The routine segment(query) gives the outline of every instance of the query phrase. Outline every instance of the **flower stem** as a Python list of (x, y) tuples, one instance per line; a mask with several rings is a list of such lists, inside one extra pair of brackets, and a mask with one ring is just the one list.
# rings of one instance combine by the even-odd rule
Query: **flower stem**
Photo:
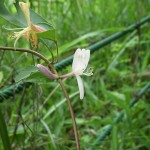
[[(80, 150), (80, 145), (79, 140), (78, 131), (76, 123), (75, 116), (73, 110), (72, 105), (69, 98), (67, 91), (62, 81), (62, 79), (58, 78), (58, 81), (63, 91), (67, 101), (70, 112), (71, 118), (72, 118), (73, 126), (75, 137), (76, 144), (77, 150)], [(31, 54), (35, 55), (40, 58), (46, 63), (47, 63), (48, 66), (57, 76), (58, 74), (52, 63), (42, 55), (39, 53), (35, 51), (27, 49), (20, 48), (6, 47), (0, 47), (0, 50), (16, 51), (23, 52), (31, 53)]]
[(61, 79), (64, 79), (70, 77), (75, 76), (74, 72), (73, 72), (60, 76)]
[(0, 50), (15, 51), (24, 52), (30, 53), (37, 56), (43, 60), (44, 61), (46, 62), (44, 63), (50, 64), (51, 62), (42, 55), (39, 53), (33, 50), (25, 49), (21, 48), (7, 47), (0, 47)]
[(80, 144), (79, 139), (77, 126), (74, 113), (73, 110), (72, 105), (69, 98), (68, 94), (64, 85), (61, 79), (58, 79), (58, 81), (63, 91), (65, 96), (70, 110), (70, 114), (72, 119), (74, 131), (75, 137), (76, 142), (77, 150), (80, 150)]
[[(67, 101), (69, 107), (70, 113), (72, 120), (73, 126), (75, 137), (76, 144), (77, 150), (80, 150), (80, 144), (79, 139), (77, 126), (74, 113), (72, 105), (70, 101), (70, 99), (66, 89), (62, 81), (63, 80), (59, 78), (58, 81), (63, 91)], [(52, 69), (53, 73), (54, 72), (57, 76), (58, 74), (56, 70), (52, 64), (48, 64), (50, 65), (48, 67)]]

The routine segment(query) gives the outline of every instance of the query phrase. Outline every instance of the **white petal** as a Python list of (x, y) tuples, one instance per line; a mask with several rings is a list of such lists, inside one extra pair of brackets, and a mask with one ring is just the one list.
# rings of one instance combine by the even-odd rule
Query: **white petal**
[(82, 56), (80, 62), (81, 62), (80, 65), (80, 69), (82, 70), (82, 74), (84, 72), (88, 65), (88, 64), (90, 57), (90, 50), (88, 50), (82, 49)]
[(75, 53), (74, 56), (72, 66), (72, 70), (75, 71), (76, 69), (80, 64), (79, 57), (80, 59), (81, 49), (78, 48)]
[(82, 75), (85, 70), (87, 67), (90, 57), (90, 50), (83, 49), (81, 50), (82, 49), (77, 49), (74, 55), (74, 57), (72, 67), (73, 72), (77, 75)]
[(20, 7), (26, 19), (28, 26), (32, 25), (31, 24), (30, 17), (30, 13), (28, 3), (20, 2), (19, 3)]
[(79, 89), (80, 95), (80, 99), (83, 99), (84, 95), (84, 87), (82, 79), (80, 76), (76, 76)]
[(26, 34), (26, 33), (30, 31), (30, 28), (28, 26), (26, 29), (25, 27), (22, 31), (18, 32), (16, 32), (15, 31), (14, 36), (16, 39), (14, 43), (14, 47), (16, 47), (16, 44), (20, 37)]
[(85, 65), (86, 69), (89, 62), (90, 56), (90, 50), (86, 50), (86, 52), (85, 56), (86, 54), (85, 58), (85, 62), (87, 63)]

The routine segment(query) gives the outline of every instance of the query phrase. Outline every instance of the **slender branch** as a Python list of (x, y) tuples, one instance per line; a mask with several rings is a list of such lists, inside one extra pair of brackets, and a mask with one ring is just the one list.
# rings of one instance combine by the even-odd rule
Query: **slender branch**
[(1, 110), (3, 108), (0, 108), (0, 135), (2, 140), (3, 146), (5, 150), (11, 150), (10, 140), (9, 137), (7, 128), (4, 117)]
[[(80, 150), (80, 145), (79, 140), (78, 131), (76, 123), (75, 116), (73, 110), (72, 105), (69, 98), (67, 91), (62, 81), (63, 80), (59, 78), (58, 81), (63, 91), (67, 101), (70, 112), (70, 113), (72, 120), (73, 126), (75, 137), (76, 144), (77, 148), (77, 150)], [(27, 49), (20, 48), (6, 47), (0, 47), (0, 50), (4, 50), (13, 51), (25, 52), (30, 53), (37, 56), (47, 63), (48, 66), (57, 76), (58, 74), (56, 70), (51, 62), (42, 55), (39, 53), (35, 51)]]
[(12, 138), (11, 142), (11, 146), (12, 145), (15, 138), (18, 127), (18, 126), (20, 119), (19, 117), (22, 117), (21, 114), (22, 107), (24, 99), (26, 88), (25, 86), (23, 89), (23, 91), (22, 96), (20, 100), (17, 112), (18, 114), (16, 121), (16, 125), (14, 129)]
[(0, 47), (0, 50), (15, 51), (24, 52), (30, 53), (37, 56), (43, 60), (44, 61), (46, 61), (44, 62), (48, 64), (52, 63), (41, 54), (33, 50), (25, 49), (21, 48), (7, 47)]
[(77, 150), (80, 150), (80, 144), (79, 139), (77, 126), (74, 113), (73, 110), (69, 97), (65, 87), (61, 79), (58, 79), (58, 81), (63, 91), (65, 96), (70, 110), (70, 114), (72, 119), (74, 131), (75, 137), (76, 142)]
[[(66, 89), (62, 81), (63, 80), (59, 78), (58, 81), (63, 91), (67, 101), (69, 107), (70, 113), (72, 120), (73, 126), (75, 137), (76, 144), (77, 148), (77, 150), (80, 150), (80, 144), (79, 139), (77, 126), (74, 113), (71, 102), (70, 103), (70, 98), (69, 97)], [(52, 64), (48, 64), (50, 65), (48, 67), (52, 69), (53, 73), (54, 72), (57, 76), (58, 74), (56, 70)]]

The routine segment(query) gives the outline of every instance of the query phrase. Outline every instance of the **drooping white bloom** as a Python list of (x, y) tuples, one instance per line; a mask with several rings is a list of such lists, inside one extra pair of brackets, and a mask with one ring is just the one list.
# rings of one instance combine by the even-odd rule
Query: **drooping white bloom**
[(86, 72), (85, 71), (88, 65), (88, 64), (90, 57), (90, 50), (81, 49), (77, 49), (74, 55), (74, 57), (72, 65), (72, 69), (73, 73), (76, 77), (80, 93), (80, 99), (83, 99), (84, 95), (84, 87), (82, 79), (80, 76), (80, 75), (84, 75), (89, 76), (93, 75), (92, 70), (90, 70)]

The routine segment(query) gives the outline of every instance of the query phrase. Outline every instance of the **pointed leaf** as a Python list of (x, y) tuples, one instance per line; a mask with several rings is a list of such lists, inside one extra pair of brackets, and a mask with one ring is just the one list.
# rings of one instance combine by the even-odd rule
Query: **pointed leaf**
[[(21, 27), (25, 27), (26, 25), (26, 21), (22, 11), (21, 10), (20, 5), (19, 7), (19, 3), (15, 3), (15, 6), (17, 10), (17, 14), (16, 16), (9, 12), (5, 6), (4, 3), (4, 1), (0, 0), (0, 17), (1, 17), (10, 23), (17, 26)], [(30, 8), (30, 14), (31, 22), (38, 25), (41, 24), (42, 24), (42, 27), (46, 28), (44, 29), (49, 29), (53, 28), (52, 25), (51, 25), (43, 18), (32, 10)], [(48, 27), (50, 28), (47, 28)]]
[(3, 78), (3, 72), (0, 72), (0, 84)]
[(17, 82), (26, 78), (30, 76), (33, 72), (37, 72), (38, 70), (38, 68), (34, 66), (30, 66), (32, 67), (28, 67), (20, 71), (20, 73), (16, 76), (15, 81)]
[(49, 40), (56, 41), (55, 34), (55, 29), (50, 29), (52, 30), (48, 30), (44, 32), (41, 32), (37, 33), (37, 36), (40, 38), (48, 39)]
[(8, 11), (4, 5), (4, 1), (0, 0), (0, 17), (1, 17), (12, 24), (18, 26), (22, 26), (23, 24), (15, 17)]
[(43, 84), (49, 84), (51, 80), (52, 81), (54, 80), (52, 80), (47, 77), (44, 76), (46, 75), (44, 75), (40, 72), (34, 72), (36, 73), (32, 73), (30, 76), (29, 75), (26, 79), (27, 82), (31, 82)]

